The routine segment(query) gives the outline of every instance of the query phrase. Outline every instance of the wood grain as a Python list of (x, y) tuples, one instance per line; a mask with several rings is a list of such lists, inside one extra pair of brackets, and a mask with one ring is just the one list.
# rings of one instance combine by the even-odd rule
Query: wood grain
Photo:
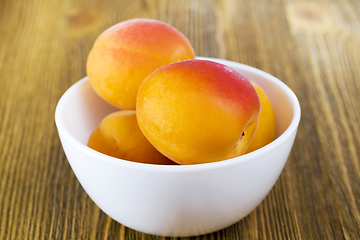
[(296, 92), (302, 108), (302, 117), (294, 147), (282, 174), (274, 187), (264, 201), (246, 218), (230, 227), (214, 233), (189, 239), (360, 239), (360, 114), (360, 2), (355, 0), (323, 1), (273, 0), (269, 1), (221, 0), (172, 1), (168, 0), (100, 1), (43, 1), (39, 0), (19, 1), (1, 0), (0, 5), (0, 229), (0, 239), (164, 239), (132, 230), (112, 220), (96, 206), (81, 187), (68, 164), (60, 143), (54, 123), (54, 112), (58, 100), (68, 87), (86, 75), (85, 66), (87, 56), (96, 37), (109, 26), (127, 19), (141, 17), (158, 19), (173, 25), (187, 36), (199, 56), (224, 58), (257, 67), (279, 78)]

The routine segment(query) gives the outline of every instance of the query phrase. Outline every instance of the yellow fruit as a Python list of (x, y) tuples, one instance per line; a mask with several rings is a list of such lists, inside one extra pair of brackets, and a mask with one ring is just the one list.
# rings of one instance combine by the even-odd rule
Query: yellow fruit
[(254, 151), (266, 145), (275, 140), (275, 132), (276, 128), (275, 117), (273, 109), (270, 101), (264, 90), (260, 86), (254, 82), (250, 81), (259, 96), (260, 102), (261, 107), (259, 120), (257, 128), (248, 148), (247, 153)]
[(87, 73), (91, 84), (95, 91), (105, 100), (119, 109), (130, 109), (135, 110), (136, 102), (136, 96), (141, 82), (151, 73), (155, 70), (165, 65), (178, 61), (195, 58), (195, 53), (189, 41), (181, 32), (169, 25), (158, 20), (144, 19), (133, 19), (121, 22), (105, 30), (96, 40), (87, 60)]
[(104, 154), (121, 159), (144, 163), (157, 164), (176, 164), (157, 151), (145, 137), (139, 128), (136, 118), (136, 112), (132, 110), (124, 110), (122, 111), (115, 112), (107, 116), (102, 120), (97, 129), (93, 131), (88, 141), (88, 146), (93, 149)]
[(139, 126), (143, 133), (156, 148), (167, 157), (180, 164), (193, 164), (213, 162), (236, 157), (244, 154), (255, 131), (260, 111), (260, 103), (257, 93), (247, 79), (234, 70), (222, 64), (203, 60), (187, 60), (170, 64), (158, 69), (148, 76), (140, 86), (137, 98), (137, 115)]

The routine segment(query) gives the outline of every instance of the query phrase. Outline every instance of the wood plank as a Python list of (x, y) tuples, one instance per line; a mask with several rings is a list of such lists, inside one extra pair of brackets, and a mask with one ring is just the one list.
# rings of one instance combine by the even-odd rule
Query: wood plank
[(69, 165), (62, 149), (54, 123), (54, 113), (57, 102), (66, 89), (86, 75), (86, 59), (94, 41), (103, 30), (116, 23), (127, 19), (141, 17), (158, 19), (174, 26), (187, 36), (198, 56), (218, 57), (244, 63), (266, 71), (283, 81), (296, 93), (302, 108), (302, 117), (294, 147), (282, 174), (274, 187), (258, 208), (241, 221), (223, 230), (206, 235), (184, 239), (356, 239), (360, 237), (360, 162), (360, 114), (360, 2), (353, 0), (331, 1), (272, 0), (268, 1), (207, 0), (185, 1), (152, 0), (138, 1), (42, 1), (38, 0), (20, 1), (0, 0), (0, 220), (0, 239), (165, 239), (132, 230), (112, 220), (95, 205), (78, 182)]

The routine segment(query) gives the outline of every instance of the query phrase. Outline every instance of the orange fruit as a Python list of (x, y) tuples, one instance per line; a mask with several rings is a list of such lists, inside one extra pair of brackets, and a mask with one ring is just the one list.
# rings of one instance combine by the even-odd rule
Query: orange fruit
[(257, 128), (248, 148), (246, 153), (252, 152), (266, 145), (275, 140), (275, 134), (276, 127), (274, 111), (270, 101), (267, 95), (263, 89), (259, 85), (252, 81), (250, 81), (259, 96), (260, 102), (261, 107), (259, 120)]
[(110, 114), (103, 119), (99, 125), (90, 136), (88, 142), (88, 147), (89, 147), (97, 151), (110, 156), (126, 160), (144, 163), (157, 164), (163, 164), (167, 165), (175, 163), (157, 151), (145, 137), (139, 128), (136, 117), (136, 112), (132, 110), (125, 110), (116, 112)]
[(254, 88), (247, 79), (230, 67), (214, 62), (196, 59), (182, 61), (170, 64), (156, 70), (145, 79), (141, 85), (137, 97), (137, 117), (140, 128), (149, 141), (163, 154), (178, 164), (195, 164), (213, 162), (240, 156), (246, 152), (257, 125), (260, 112), (260, 101)]
[(179, 31), (173, 27), (161, 21), (148, 19), (131, 19), (114, 25), (102, 32), (96, 40), (89, 54), (86, 67), (90, 82), (95, 91), (105, 100), (114, 106), (120, 109), (130, 109), (135, 110), (136, 102), (136, 96), (141, 82), (151, 73), (155, 70), (165, 65), (178, 61), (195, 58), (195, 53), (188, 39)]

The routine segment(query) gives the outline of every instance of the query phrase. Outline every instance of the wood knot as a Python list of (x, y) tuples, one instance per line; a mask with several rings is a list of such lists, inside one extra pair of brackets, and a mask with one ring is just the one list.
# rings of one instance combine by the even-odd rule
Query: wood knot
[(298, 31), (314, 33), (321, 33), (328, 32), (332, 30), (334, 25), (334, 21), (332, 16), (328, 8), (324, 5), (316, 3), (311, 2), (307, 2), (303, 1), (305, 2), (301, 2), (289, 3), (286, 7), (286, 15), (290, 26), (293, 31)]
[(69, 24), (71, 28), (81, 28), (86, 27), (94, 23), (96, 19), (95, 15), (89, 12), (74, 10), (69, 13), (67, 17), (68, 24)]
[(295, 14), (298, 19), (302, 21), (307, 21), (309, 25), (310, 24), (320, 24), (324, 21), (323, 17), (318, 11), (314, 11), (314, 9), (306, 8), (297, 8), (299, 9), (295, 9)]

